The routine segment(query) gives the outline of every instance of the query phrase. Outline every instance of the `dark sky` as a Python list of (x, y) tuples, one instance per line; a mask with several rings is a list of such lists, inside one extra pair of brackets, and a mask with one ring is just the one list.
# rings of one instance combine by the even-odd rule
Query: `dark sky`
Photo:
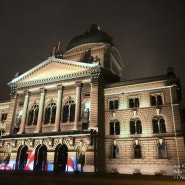
[[(113, 38), (113, 42), (120, 52), (124, 65), (124, 79), (127, 80), (140, 78), (157, 75), (166, 74), (167, 67), (171, 66), (174, 68), (176, 75), (180, 77), (183, 91), (183, 95), (185, 95), (185, 0), (0, 0), (0, 79), (0, 100), (8, 99), (10, 90), (7, 84), (14, 76), (16, 72), (25, 72), (36, 65), (47, 59), (49, 53), (56, 44), (60, 41), (62, 42), (62, 49), (65, 50), (70, 40), (74, 37), (85, 32), (89, 27), (92, 22), (96, 22), (102, 29), (110, 34)], [(181, 103), (185, 108), (185, 102)]]

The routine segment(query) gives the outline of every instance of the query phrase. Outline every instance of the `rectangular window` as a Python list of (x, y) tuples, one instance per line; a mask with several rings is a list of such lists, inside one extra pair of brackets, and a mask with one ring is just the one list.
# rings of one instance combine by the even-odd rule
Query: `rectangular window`
[(119, 108), (119, 103), (118, 99), (113, 99), (115, 100), (109, 100), (109, 110), (114, 110)]
[(132, 97), (130, 98), (129, 99), (129, 108), (134, 108), (139, 107), (139, 98), (137, 97)]
[(7, 113), (2, 113), (1, 118), (1, 122), (5, 121), (7, 118)]
[(158, 106), (163, 104), (163, 99), (161, 94), (154, 94), (150, 95), (150, 102), (151, 106)]

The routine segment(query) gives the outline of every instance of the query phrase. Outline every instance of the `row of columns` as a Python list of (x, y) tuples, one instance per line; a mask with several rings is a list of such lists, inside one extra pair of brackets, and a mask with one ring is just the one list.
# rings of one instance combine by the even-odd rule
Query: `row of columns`
[[(57, 97), (57, 106), (55, 118), (55, 123), (53, 132), (54, 131), (59, 131), (60, 129), (61, 110), (62, 108), (62, 101), (64, 86), (60, 85), (58, 85), (57, 88), (58, 92)], [(83, 84), (79, 82), (77, 82), (76, 85), (76, 100), (75, 117), (74, 126), (74, 130), (77, 130), (80, 117), (81, 105), (81, 93)], [(38, 116), (37, 124), (36, 128), (35, 133), (40, 133), (42, 128), (42, 121), (44, 109), (45, 100), (46, 90), (45, 88), (41, 88), (40, 91), (40, 100)], [(29, 91), (25, 91), (25, 96), (23, 108), (23, 112), (21, 122), (20, 129), (18, 133), (19, 134), (21, 134), (25, 132), (25, 128), (27, 112), (28, 107), (29, 103), (30, 92)]]

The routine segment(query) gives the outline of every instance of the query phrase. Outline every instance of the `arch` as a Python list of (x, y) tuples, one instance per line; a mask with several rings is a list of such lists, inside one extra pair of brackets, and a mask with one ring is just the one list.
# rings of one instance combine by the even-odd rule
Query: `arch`
[(28, 146), (26, 145), (21, 145), (18, 150), (16, 158), (15, 170), (24, 170), (25, 167), (27, 162), (28, 156)]
[(68, 149), (66, 145), (64, 144), (61, 144), (57, 145), (57, 146), (55, 150), (54, 159), (54, 171), (57, 172), (62, 171), (60, 172), (65, 172), (67, 163), (68, 155)]
[(38, 145), (35, 151), (35, 156), (33, 170), (36, 171), (44, 171), (46, 170), (47, 158), (47, 147), (44, 145)]

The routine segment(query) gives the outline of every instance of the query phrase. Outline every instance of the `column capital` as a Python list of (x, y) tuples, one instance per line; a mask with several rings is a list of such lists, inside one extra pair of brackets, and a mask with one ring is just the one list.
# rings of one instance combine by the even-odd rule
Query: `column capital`
[(64, 88), (66, 87), (62, 86), (62, 83), (61, 85), (57, 85), (56, 89), (57, 87), (57, 90), (64, 90)]
[(25, 97), (27, 95), (28, 96), (32, 93), (28, 90), (25, 90), (24, 93)]
[(84, 83), (78, 82), (76, 82), (76, 87), (82, 88), (83, 84)]
[(44, 88), (40, 88), (40, 93), (46, 93), (47, 90)]
[(94, 85), (98, 85), (99, 83), (99, 81), (100, 73), (93, 73), (91, 77), (91, 84)]

